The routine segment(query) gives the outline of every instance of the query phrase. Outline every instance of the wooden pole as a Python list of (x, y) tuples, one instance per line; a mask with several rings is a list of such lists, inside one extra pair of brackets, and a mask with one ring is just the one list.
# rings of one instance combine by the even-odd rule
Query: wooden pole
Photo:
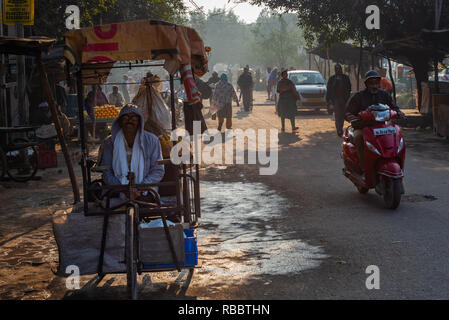
[(44, 95), (47, 99), (48, 104), (49, 104), (58, 139), (65, 159), (71, 182), (73, 191), (75, 204), (81, 201), (80, 194), (76, 178), (66, 144), (65, 143), (63, 135), (61, 126), (59, 121), (57, 108), (49, 83), (47, 74), (44, 65), (39, 55), (37, 58), (37, 62), (41, 76), (42, 84), (42, 88), (44, 92)]

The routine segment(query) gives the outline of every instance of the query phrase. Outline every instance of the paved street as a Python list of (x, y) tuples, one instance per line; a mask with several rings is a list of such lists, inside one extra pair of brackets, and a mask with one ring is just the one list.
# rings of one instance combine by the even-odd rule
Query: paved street
[[(299, 134), (291, 134), (287, 123), (287, 133), (279, 133), (279, 170), (275, 176), (261, 176), (257, 165), (202, 166), (202, 217), (198, 232), (201, 266), (191, 276), (186, 272), (147, 274), (140, 277), (140, 299), (449, 299), (449, 142), (434, 136), (431, 131), (404, 130), (408, 149), (406, 162), (405, 195), (398, 211), (384, 210), (382, 199), (372, 191), (367, 195), (360, 195), (352, 183), (341, 175), (340, 140), (336, 135), (331, 117), (324, 113), (301, 111), (298, 117)], [(42, 173), (43, 179), (18, 186), (7, 183), (0, 187), (0, 271), (0, 299), (116, 299), (125, 297), (125, 276), (110, 275), (97, 284), (93, 276), (82, 277), (82, 290), (66, 291), (65, 280), (54, 275), (58, 257), (51, 226), (51, 214), (58, 209), (68, 208), (72, 197), (67, 172), (52, 169)], [(238, 113), (239, 108), (234, 108), (234, 129), (280, 129), (280, 120), (274, 113), (274, 105), (258, 92), (252, 114)], [(365, 283), (368, 276), (365, 271), (371, 264), (380, 268), (380, 290), (367, 290)], [(216, 127), (216, 123), (208, 118), (208, 127)]]

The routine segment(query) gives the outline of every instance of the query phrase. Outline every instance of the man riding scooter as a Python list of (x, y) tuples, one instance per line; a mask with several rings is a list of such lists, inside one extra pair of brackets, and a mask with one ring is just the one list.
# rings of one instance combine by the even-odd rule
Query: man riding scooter
[[(373, 105), (381, 104), (389, 106), (393, 110), (397, 112), (399, 118), (403, 118), (405, 115), (394, 102), (390, 94), (384, 90), (380, 89), (381, 85), (381, 77), (379, 73), (373, 70), (366, 72), (365, 81), (366, 89), (357, 93), (350, 101), (346, 109), (345, 114), (346, 114), (345, 119), (349, 122), (357, 119), (360, 112), (365, 110), (369, 107)], [(360, 161), (361, 169), (365, 170), (365, 162), (364, 143), (363, 128), (355, 128), (354, 133), (354, 143), (357, 149), (357, 154)]]

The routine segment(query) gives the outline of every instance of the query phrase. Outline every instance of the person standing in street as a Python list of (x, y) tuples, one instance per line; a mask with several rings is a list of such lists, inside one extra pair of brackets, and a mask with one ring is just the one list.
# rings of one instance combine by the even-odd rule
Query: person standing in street
[(242, 74), (239, 78), (237, 83), (240, 88), (242, 94), (244, 110), (246, 112), (248, 112), (252, 110), (253, 101), (253, 97), (252, 93), (254, 85), (253, 79), (251, 74), (249, 70), (249, 66), (246, 66), (243, 73)]
[[(220, 77), (219, 77), (217, 72), (214, 71), (211, 76), (206, 83), (213, 91), (216, 85), (220, 80)], [(211, 107), (212, 105), (212, 97), (210, 97), (209, 104)]]
[(281, 79), (277, 85), (277, 92), (279, 93), (278, 110), (278, 114), (281, 118), (282, 132), (285, 132), (285, 118), (290, 119), (292, 130), (292, 132), (296, 132), (300, 129), (295, 126), (295, 119), (297, 115), (297, 109), (296, 102), (299, 98), (299, 94), (296, 90), (295, 84), (288, 78), (288, 74), (287, 70), (283, 70), (281, 74)]
[(351, 83), (349, 77), (343, 73), (342, 66), (339, 64), (335, 64), (335, 75), (330, 78), (328, 82), (327, 89), (326, 99), (329, 109), (332, 107), (335, 114), (335, 123), (338, 136), (342, 137), (343, 133), (343, 129), (345, 113), (346, 103), (350, 97), (351, 91)]
[(212, 74), (212, 76), (208, 79), (207, 84), (210, 85), (215, 85), (220, 81), (220, 77), (219, 77), (217, 72), (214, 71)]
[(226, 129), (232, 129), (232, 99), (238, 104), (236, 105), (239, 106), (238, 98), (233, 86), (228, 81), (227, 75), (223, 73), (220, 78), (221, 79), (217, 84), (213, 93), (212, 100), (212, 105), (211, 112), (213, 116), (215, 111), (218, 118), (218, 130), (221, 131), (224, 121), (226, 120)]
[(113, 91), (109, 96), (108, 98), (110, 103), (111, 104), (117, 107), (122, 107), (125, 103), (124, 97), (123, 96), (121, 92), (119, 92), (119, 90), (118, 86), (115, 85), (112, 87)]
[(279, 80), (278, 74), (278, 70), (279, 69), (275, 68), (271, 71), (268, 81), (268, 83), (270, 95), (270, 100), (272, 101), (276, 101), (276, 87)]
[(123, 84), (121, 86), (121, 91), (124, 97), (125, 103), (127, 103), (131, 102), (129, 93), (128, 86), (129, 78), (127, 74), (123, 75)]
[(393, 85), (391, 81), (386, 78), (387, 71), (385, 71), (387, 70), (383, 68), (379, 70), (379, 73), (381, 77), (381, 89), (388, 92), (391, 95), (393, 92)]
[(270, 78), (272, 69), (273, 68), (269, 67), (267, 69), (267, 73), (265, 75), (264, 82), (267, 92), (268, 98), (267, 96), (267, 101), (270, 101), (271, 93), (271, 87), (269, 83)]

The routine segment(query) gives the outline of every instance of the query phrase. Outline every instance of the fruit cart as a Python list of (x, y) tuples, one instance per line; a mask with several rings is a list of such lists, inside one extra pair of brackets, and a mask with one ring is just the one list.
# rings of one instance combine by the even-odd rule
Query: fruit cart
[[(174, 74), (180, 70), (192, 69), (195, 74), (201, 76), (207, 72), (207, 57), (202, 40), (193, 29), (164, 22), (143, 20), (73, 30), (65, 35), (66, 45), (65, 55), (76, 75), (81, 151), (81, 168), (83, 180), (84, 217), (103, 216), (102, 237), (97, 272), (100, 279), (110, 272), (104, 271), (105, 251), (110, 219), (117, 215), (125, 215), (124, 257), (122, 261), (126, 270), (112, 273), (126, 273), (128, 293), (131, 299), (137, 299), (137, 273), (180, 270), (186, 268), (193, 272), (193, 268), (198, 264), (197, 235), (198, 220), (201, 216), (199, 185), (199, 166), (191, 164), (174, 165), (168, 158), (160, 161), (165, 167), (165, 175), (163, 180), (157, 184), (143, 185), (135, 184), (134, 172), (128, 174), (129, 185), (111, 186), (105, 185), (101, 178), (96, 179), (92, 176), (102, 169), (101, 162), (88, 157), (86, 145), (85, 126), (89, 121), (85, 121), (84, 112), (84, 85), (104, 84), (111, 69), (124, 67), (115, 63), (119, 61), (130, 61), (127, 68), (137, 68), (157, 66), (163, 66), (170, 74), (172, 129), (176, 129), (174, 90)], [(154, 203), (139, 201), (133, 197), (136, 191), (146, 191), (154, 196)], [(126, 202), (114, 207), (112, 199), (118, 194), (126, 192), (130, 195)], [(154, 221), (162, 221), (162, 228), (144, 229), (141, 223), (148, 223)], [(100, 119), (110, 114), (97, 108), (98, 122), (109, 122), (112, 118)], [(162, 60), (162, 64), (140, 62), (139, 61)], [(169, 220), (174, 221), (174, 225), (169, 226)], [(184, 77), (185, 84), (189, 79)]]
[[(95, 126), (95, 131), (98, 135), (101, 140), (104, 140), (109, 134), (109, 125), (113, 122), (115, 118), (117, 118), (120, 112), (120, 108), (118, 108), (113, 105), (105, 105), (103, 106), (95, 106), (93, 115), (95, 119), (91, 119), (86, 111), (83, 112), (84, 117), (84, 121), (86, 125), (91, 126)], [(79, 124), (79, 121), (76, 122)]]

